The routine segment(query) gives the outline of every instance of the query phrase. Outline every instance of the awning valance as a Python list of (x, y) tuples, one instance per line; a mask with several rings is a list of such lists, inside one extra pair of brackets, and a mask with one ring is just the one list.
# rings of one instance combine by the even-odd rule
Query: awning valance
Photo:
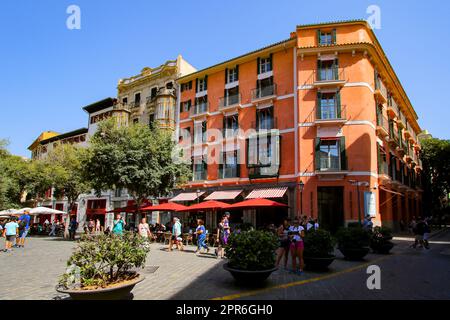
[(205, 193), (206, 192), (201, 192), (197, 193), (195, 192), (192, 192), (188, 193), (181, 193), (173, 198), (169, 200), (169, 202), (173, 202), (192, 201), (196, 200), (199, 197)]
[(216, 191), (211, 194), (204, 199), (206, 200), (233, 200), (242, 193), (243, 190), (231, 190), (227, 191)]
[(271, 198), (282, 198), (286, 192), (288, 188), (289, 187), (281, 187), (277, 188), (272, 188), (256, 189), (250, 192), (250, 194), (245, 198), (248, 199)]

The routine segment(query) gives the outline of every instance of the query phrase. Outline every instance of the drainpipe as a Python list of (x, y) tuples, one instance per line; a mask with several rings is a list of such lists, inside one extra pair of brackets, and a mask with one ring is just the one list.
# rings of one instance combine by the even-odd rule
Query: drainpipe
[[(293, 87), (294, 97), (294, 135), (295, 145), (294, 152), (295, 160), (294, 158), (295, 168), (295, 178), (299, 177), (299, 134), (298, 129), (299, 131), (298, 120), (299, 117), (298, 112), (299, 108), (298, 103), (298, 87), (297, 56), (297, 45), (295, 45), (293, 49), (293, 83), (294, 89)], [(293, 194), (296, 195), (298, 193), (296, 192)], [(294, 214), (297, 215), (297, 213)], [(295, 200), (295, 195), (294, 197)], [(296, 203), (297, 205), (297, 200)]]

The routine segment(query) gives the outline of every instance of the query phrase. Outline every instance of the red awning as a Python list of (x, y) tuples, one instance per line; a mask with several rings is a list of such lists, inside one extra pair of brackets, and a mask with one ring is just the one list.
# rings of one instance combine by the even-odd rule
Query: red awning
[(226, 209), (230, 207), (230, 205), (226, 203), (218, 201), (212, 200), (211, 201), (207, 201), (190, 206), (185, 209), (180, 211), (194, 211), (207, 210)]
[(241, 209), (248, 208), (267, 207), (289, 207), (285, 204), (266, 199), (249, 199), (251, 200), (246, 200), (232, 205), (227, 209)]
[(171, 202), (168, 203), (165, 203), (154, 206), (148, 206), (141, 209), (143, 211), (179, 211), (189, 208), (186, 206)]
[(189, 201), (193, 201), (205, 193), (206, 192), (201, 192), (197, 193), (195, 192), (192, 192), (188, 193), (182, 193), (169, 200), (169, 202), (173, 202), (177, 201), (180, 202)]
[(216, 191), (211, 194), (204, 199), (206, 200), (233, 200), (242, 193), (243, 190), (231, 190), (227, 191)]
[(248, 199), (252, 199), (273, 198), (282, 198), (286, 192), (288, 188), (286, 187), (281, 187), (279, 188), (274, 188), (256, 189), (250, 192), (250, 194), (245, 198)]

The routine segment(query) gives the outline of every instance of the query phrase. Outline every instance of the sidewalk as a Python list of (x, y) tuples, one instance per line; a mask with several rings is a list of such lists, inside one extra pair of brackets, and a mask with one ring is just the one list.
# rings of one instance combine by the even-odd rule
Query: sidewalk
[[(402, 241), (410, 241), (414, 242), (415, 239), (413, 234), (408, 231), (403, 231), (405, 232), (399, 232), (393, 233), (393, 240)], [(447, 230), (448, 230), (449, 226), (446, 226), (446, 227), (439, 229), (433, 229), (431, 233), (429, 239), (431, 239), (443, 233)]]

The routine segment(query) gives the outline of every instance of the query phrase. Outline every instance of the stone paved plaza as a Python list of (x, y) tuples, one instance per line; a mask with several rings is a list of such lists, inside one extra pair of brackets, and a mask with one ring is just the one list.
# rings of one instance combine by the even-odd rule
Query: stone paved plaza
[[(364, 262), (350, 262), (343, 259), (338, 251), (337, 258), (328, 272), (324, 273), (306, 272), (299, 277), (281, 269), (273, 274), (264, 288), (245, 288), (236, 286), (231, 276), (221, 267), (225, 261), (217, 260), (212, 254), (195, 256), (193, 246), (187, 247), (185, 252), (168, 252), (162, 244), (153, 244), (147, 260), (146, 266), (142, 272), (147, 278), (133, 289), (134, 299), (142, 300), (149, 299), (212, 299), (216, 298), (231, 299), (350, 299), (410, 299), (419, 298), (430, 299), (439, 298), (450, 299), (450, 232), (445, 231), (433, 238), (432, 249), (428, 251), (421, 249), (414, 250), (408, 247), (412, 243), (407, 239), (398, 242), (391, 255), (385, 256), (369, 254)], [(54, 291), (59, 275), (65, 271), (65, 263), (76, 243), (56, 238), (27, 238), (27, 248), (17, 249), (10, 253), (0, 252), (0, 300), (11, 299), (64, 299), (68, 297)], [(382, 271), (382, 290), (368, 290), (366, 286), (366, 267), (372, 264), (378, 264)]]

